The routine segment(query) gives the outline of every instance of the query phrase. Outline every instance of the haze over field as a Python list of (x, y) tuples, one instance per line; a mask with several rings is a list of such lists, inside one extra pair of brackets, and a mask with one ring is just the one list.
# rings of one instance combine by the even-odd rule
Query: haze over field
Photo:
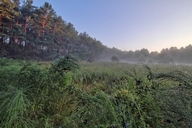
[(192, 46), (192, 1), (182, 0), (111, 0), (20, 0), (0, 0), (0, 113), (0, 128), (78, 128), (176, 128), (192, 128)]
[(45, 1), (28, 0), (24, 1), (18, 0), (9, 0), (0, 3), (0, 57), (5, 57), (17, 59), (31, 60), (52, 61), (70, 54), (82, 61), (86, 61), (91, 62), (100, 60), (105, 61), (111, 61), (112, 57), (118, 58), (122, 62), (161, 63), (167, 63), (171, 64), (178, 63), (184, 63), (191, 64), (192, 60), (191, 56), (192, 52), (192, 25), (191, 27), (192, 19), (190, 4), (192, 5), (190, 1), (173, 1), (175, 2), (167, 1), (139, 1), (135, 2), (127, 1), (119, 1), (109, 0), (89, 1), (85, 0), (79, 1), (54, 1), (49, 0)]
[(164, 48), (169, 48), (173, 46), (178, 47), (176, 48), (184, 47), (192, 43), (192, 15), (192, 11), (191, 4), (192, 6), (192, 1), (186, 0), (176, 0), (172, 1), (162, 0), (150, 0), (146, 1), (140, 0), (135, 1), (121, 0), (91, 0), (61, 0), (34, 0), (34, 6), (42, 6), (45, 2), (49, 2), (52, 6), (58, 15), (61, 15), (63, 19), (73, 24), (77, 31), (82, 32), (87, 32), (91, 37), (95, 37), (98, 41), (99, 40), (105, 45), (112, 48), (113, 47), (117, 48), (121, 50), (136, 50), (146, 48), (150, 51), (160, 51)]

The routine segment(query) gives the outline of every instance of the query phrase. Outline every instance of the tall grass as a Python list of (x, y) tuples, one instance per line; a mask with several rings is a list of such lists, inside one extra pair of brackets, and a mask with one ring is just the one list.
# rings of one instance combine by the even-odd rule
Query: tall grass
[(19, 89), (11, 85), (7, 87), (7, 91), (1, 91), (0, 96), (1, 106), (0, 104), (1, 112), (0, 110), (1, 120), (1, 127), (12, 128), (10, 127), (19, 128), (24, 127), (26, 128), (33, 127), (32, 121), (28, 119), (25, 118), (25, 116), (27, 113), (27, 111), (30, 106), (30, 102), (25, 94), (26, 90), (24, 89)]
[(190, 128), (192, 120), (192, 102), (191, 98), (192, 94), (191, 88), (192, 82), (192, 68), (188, 67), (163, 65), (137, 65), (122, 63), (115, 64), (115, 63), (102, 62), (88, 63), (80, 63), (70, 56), (65, 57), (51, 64), (42, 65), (43, 63), (28, 62), (15, 60), (6, 59), (4, 58), (0, 59), (0, 118), (0, 127), (13, 128), (11, 127), (22, 128), (37, 128), (41, 127), (50, 128), (60, 128), (64, 127), (83, 128), (139, 128), (137, 127), (146, 128), (170, 128), (183, 127)]

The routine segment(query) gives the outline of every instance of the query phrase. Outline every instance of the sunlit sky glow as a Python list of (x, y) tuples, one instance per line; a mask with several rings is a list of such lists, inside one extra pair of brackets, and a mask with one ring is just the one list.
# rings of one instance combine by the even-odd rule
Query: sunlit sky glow
[(46, 2), (50, 3), (56, 12), (56, 14), (62, 16), (63, 20), (67, 21), (72, 23), (78, 32), (87, 32), (90, 36), (99, 40), (105, 45), (109, 47), (115, 47), (121, 50), (127, 50), (125, 51), (134, 50), (138, 50), (146, 47), (149, 51), (161, 51), (161, 49), (176, 46), (177, 48), (184, 47), (192, 43), (192, 0), (33, 0), (35, 6), (42, 6)]

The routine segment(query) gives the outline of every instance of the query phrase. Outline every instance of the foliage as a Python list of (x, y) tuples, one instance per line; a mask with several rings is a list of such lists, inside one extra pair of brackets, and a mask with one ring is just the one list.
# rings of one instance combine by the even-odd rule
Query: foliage
[[(92, 62), (96, 60), (111, 60), (111, 55), (117, 55), (119, 60), (137, 63), (146, 63), (149, 59), (154, 63), (174, 64), (175, 63), (191, 63), (192, 46), (190, 45), (183, 47), (179, 49), (175, 47), (168, 48), (162, 49), (160, 53), (156, 52), (150, 52), (146, 49), (137, 50), (133, 51), (122, 51), (116, 48), (109, 48), (103, 44), (98, 40), (89, 36), (86, 32), (78, 33), (73, 24), (62, 19), (62, 17), (57, 15), (50, 3), (46, 2), (41, 6), (37, 7), (33, 5), (33, 0), (27, 0), (23, 1), (19, 0), (3, 0), (0, 5), (0, 57), (4, 57), (16, 59), (35, 60), (47, 61), (51, 60), (55, 60), (70, 53), (77, 57), (79, 59), (85, 61)], [(114, 58), (116, 62), (118, 58)]]
[(1, 1), (0, 8), (1, 6), (0, 13), (1, 13), (0, 20), (0, 57), (7, 57), (17, 59), (25, 59), (29, 60), (33, 59), (38, 60), (54, 60), (69, 53), (73, 54), (77, 56), (83, 60), (86, 60), (92, 57), (96, 57), (99, 52), (101, 52), (104, 47), (101, 42), (97, 40), (92, 38), (84, 32), (79, 34), (72, 24), (65, 21), (60, 17), (62, 16), (57, 16), (54, 10), (49, 2), (45, 2), (43, 6), (39, 7), (33, 6), (33, 1), (29, 0), (20, 2), (20, 0), (12, 1), (11, 0)]
[(77, 63), (78, 61), (70, 55), (68, 55), (58, 61), (54, 64), (52, 66), (53, 70), (61, 74), (66, 72), (67, 71), (71, 71), (80, 67), (78, 65)]
[(114, 56), (111, 57), (111, 61), (114, 62), (119, 62), (119, 58), (118, 57), (114, 55)]
[(135, 128), (139, 127), (150, 128), (156, 128), (161, 127), (166, 128), (187, 127), (191, 127), (192, 112), (191, 89), (191, 77), (192, 69), (189, 65), (188, 67), (164, 65), (136, 65), (124, 63), (96, 62), (90, 63), (82, 62), (78, 63), (76, 59), (69, 55), (60, 59), (52, 64), (22, 61), (2, 58), (0, 60), (0, 116), (0, 126), (9, 128), (14, 127), (31, 127), (75, 127), (73, 128), (83, 127), (87, 128), (92, 127)]

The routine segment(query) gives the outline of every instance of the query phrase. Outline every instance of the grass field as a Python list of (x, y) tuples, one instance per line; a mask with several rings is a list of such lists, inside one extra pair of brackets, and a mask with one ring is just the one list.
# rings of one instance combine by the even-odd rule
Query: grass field
[(192, 66), (172, 65), (148, 65), (121, 63), (99, 62), (88, 63), (84, 62), (78, 62), (73, 58), (69, 56), (53, 63), (46, 62), (40, 63), (34, 62), (30, 62), (0, 58), (0, 65), (0, 127), (15, 128), (69, 128), (192, 128)]

